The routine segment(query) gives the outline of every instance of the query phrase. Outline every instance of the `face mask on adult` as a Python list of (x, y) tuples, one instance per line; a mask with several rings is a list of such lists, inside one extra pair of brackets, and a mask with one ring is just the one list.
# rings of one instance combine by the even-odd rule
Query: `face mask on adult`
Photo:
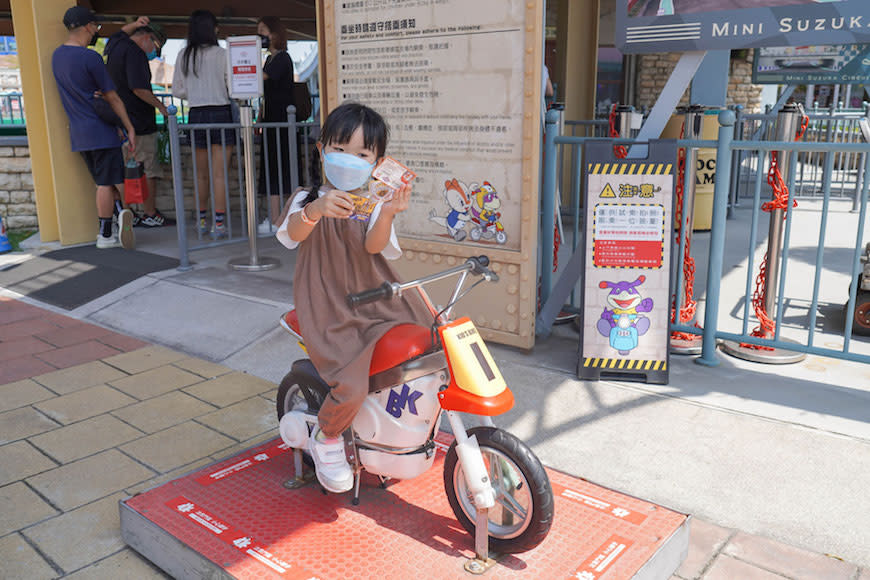
[(156, 49), (146, 53), (146, 55), (149, 61), (156, 59), (158, 55), (158, 54)]
[(270, 37), (267, 35), (259, 35), (261, 39), (261, 45), (263, 49), (269, 49), (270, 47)]
[(331, 152), (324, 155), (323, 162), (324, 173), (328, 181), (339, 190), (350, 192), (363, 187), (368, 180), (374, 168), (375, 163), (369, 163), (357, 156), (341, 152)]
[(93, 36), (91, 38), (88, 43), (89, 46), (95, 46), (97, 42), (100, 37), (99, 32), (95, 32)]

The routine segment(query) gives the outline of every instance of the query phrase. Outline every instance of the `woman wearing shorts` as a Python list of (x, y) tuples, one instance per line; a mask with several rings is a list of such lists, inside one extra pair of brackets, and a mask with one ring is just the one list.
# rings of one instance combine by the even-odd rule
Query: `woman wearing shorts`
[[(173, 80), (173, 96), (188, 100), (189, 110), (188, 122), (192, 124), (211, 123), (233, 123), (232, 112), (227, 87), (226, 50), (218, 45), (216, 17), (208, 10), (196, 10), (191, 14), (186, 46), (177, 58)], [(224, 168), (229, 166), (236, 135), (233, 129), (193, 130), (192, 141), (195, 149), (196, 175), (198, 194), (198, 230), (201, 235), (209, 232), (208, 212), (210, 193), (209, 183), (214, 194), (213, 201), (214, 214), (210, 231), (213, 238), (217, 239), (227, 237), (227, 185), (224, 174)], [(211, 160), (211, 175), (209, 175), (209, 156)]]

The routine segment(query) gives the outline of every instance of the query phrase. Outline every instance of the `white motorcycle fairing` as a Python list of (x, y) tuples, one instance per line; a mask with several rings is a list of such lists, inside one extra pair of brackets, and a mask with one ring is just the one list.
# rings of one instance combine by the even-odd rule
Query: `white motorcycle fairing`
[[(434, 460), (434, 448), (425, 446), (439, 427), (441, 410), (437, 394), (448, 378), (442, 370), (371, 394), (365, 400), (352, 425), (357, 437), (359, 459), (365, 470), (371, 473), (395, 479), (411, 479), (426, 471)], [(384, 447), (390, 452), (367, 448), (367, 443), (373, 447)]]

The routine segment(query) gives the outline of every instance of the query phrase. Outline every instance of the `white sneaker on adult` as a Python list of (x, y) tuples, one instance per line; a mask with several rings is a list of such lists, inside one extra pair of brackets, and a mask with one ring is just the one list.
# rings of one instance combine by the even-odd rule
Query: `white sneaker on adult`
[(353, 472), (346, 458), (344, 447), (344, 441), (341, 437), (337, 438), (326, 438), (318, 426), (310, 436), (308, 444), (309, 451), (315, 463), (316, 475), (321, 485), (328, 491), (335, 493), (342, 493), (352, 489), (354, 480)]
[(96, 241), (96, 247), (99, 249), (106, 249), (110, 248), (121, 247), (121, 244), (116, 235), (112, 235), (107, 237), (102, 236), (102, 234), (98, 234)]
[(118, 221), (119, 225), (118, 230), (118, 235), (122, 248), (130, 250), (135, 248), (135, 234), (133, 231), (133, 219), (134, 215), (132, 211), (128, 209), (123, 209), (118, 216)]
[(259, 224), (257, 230), (259, 235), (267, 235), (275, 233), (277, 231), (277, 227), (272, 224), (268, 217)]

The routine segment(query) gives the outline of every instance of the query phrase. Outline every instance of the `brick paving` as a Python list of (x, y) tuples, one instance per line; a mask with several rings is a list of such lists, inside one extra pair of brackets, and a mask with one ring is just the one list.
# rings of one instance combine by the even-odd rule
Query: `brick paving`
[[(275, 385), (267, 381), (14, 300), (0, 297), (0, 564), (0, 578), (33, 580), (64, 577), (77, 579), (166, 578), (165, 574), (125, 546), (120, 535), (118, 501), (275, 436), (273, 393)], [(672, 578), (678, 580), (870, 580), (870, 571), (827, 555), (810, 552), (765, 538), (729, 529), (695, 518), (692, 524), (688, 556)]]

